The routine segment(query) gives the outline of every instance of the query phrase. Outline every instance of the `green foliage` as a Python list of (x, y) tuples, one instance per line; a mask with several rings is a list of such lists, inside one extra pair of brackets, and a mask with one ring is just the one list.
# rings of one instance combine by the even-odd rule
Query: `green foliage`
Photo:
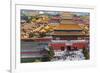
[(46, 33), (42, 32), (44, 33), (39, 33), (39, 36), (42, 37), (46, 36)]
[(54, 57), (54, 51), (52, 47), (49, 47), (48, 56), (50, 60)]
[(85, 57), (85, 59), (89, 59), (89, 52), (85, 47), (83, 50), (83, 53)]
[(30, 32), (29, 34), (29, 38), (33, 37), (34, 36), (33, 33)]

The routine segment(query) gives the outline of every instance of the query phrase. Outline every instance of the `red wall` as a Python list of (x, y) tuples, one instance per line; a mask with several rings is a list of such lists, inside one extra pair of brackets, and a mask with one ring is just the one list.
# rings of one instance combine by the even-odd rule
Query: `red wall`
[(58, 43), (48, 44), (53, 47), (54, 50), (60, 50), (62, 47), (67, 48), (65, 47), (70, 46), (74, 48), (75, 47), (78, 49), (83, 49), (87, 47), (88, 45), (88, 44), (81, 42), (77, 43), (73, 43), (72, 45), (66, 45), (66, 43)]

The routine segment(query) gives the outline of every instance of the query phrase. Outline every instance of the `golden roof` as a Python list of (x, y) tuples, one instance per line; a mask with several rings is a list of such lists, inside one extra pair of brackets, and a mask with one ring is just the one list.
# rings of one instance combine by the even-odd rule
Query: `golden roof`
[(83, 35), (86, 35), (84, 33), (80, 32), (55, 32), (51, 34), (54, 35), (58, 36), (56, 35), (60, 36), (59, 35), (61, 36), (72, 35), (78, 36)]
[(61, 22), (59, 23), (64, 24), (75, 24), (77, 23), (71, 20), (65, 19), (66, 20), (61, 20)]
[(54, 30), (82, 30), (81, 27), (77, 24), (58, 24), (60, 25), (56, 26)]

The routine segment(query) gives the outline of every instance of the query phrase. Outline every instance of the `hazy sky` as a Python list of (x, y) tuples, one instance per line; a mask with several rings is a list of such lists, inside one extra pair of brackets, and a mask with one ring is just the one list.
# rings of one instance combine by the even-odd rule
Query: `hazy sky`
[[(38, 12), (40, 14), (46, 14), (44, 13), (54, 15), (56, 14), (59, 14), (59, 11), (48, 11), (36, 10), (21, 10), (21, 14), (28, 14), (30, 12)], [(81, 15), (82, 16), (86, 16), (84, 15), (89, 16), (89, 13), (87, 12), (70, 12), (79, 16)], [(66, 10), (66, 12), (67, 12), (67, 11)]]

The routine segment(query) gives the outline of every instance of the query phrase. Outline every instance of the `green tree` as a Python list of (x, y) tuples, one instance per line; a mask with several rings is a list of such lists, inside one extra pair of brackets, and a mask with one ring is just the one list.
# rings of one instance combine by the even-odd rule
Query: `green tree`
[(54, 56), (54, 51), (52, 47), (49, 47), (48, 56), (50, 61)]
[(34, 36), (32, 32), (29, 33), (29, 38), (32, 38)]
[(47, 35), (45, 34), (47, 33), (43, 32), (38, 34), (40, 35), (38, 36), (43, 37)]
[(89, 53), (88, 49), (84, 48), (83, 51), (84, 56), (86, 60), (89, 59)]

